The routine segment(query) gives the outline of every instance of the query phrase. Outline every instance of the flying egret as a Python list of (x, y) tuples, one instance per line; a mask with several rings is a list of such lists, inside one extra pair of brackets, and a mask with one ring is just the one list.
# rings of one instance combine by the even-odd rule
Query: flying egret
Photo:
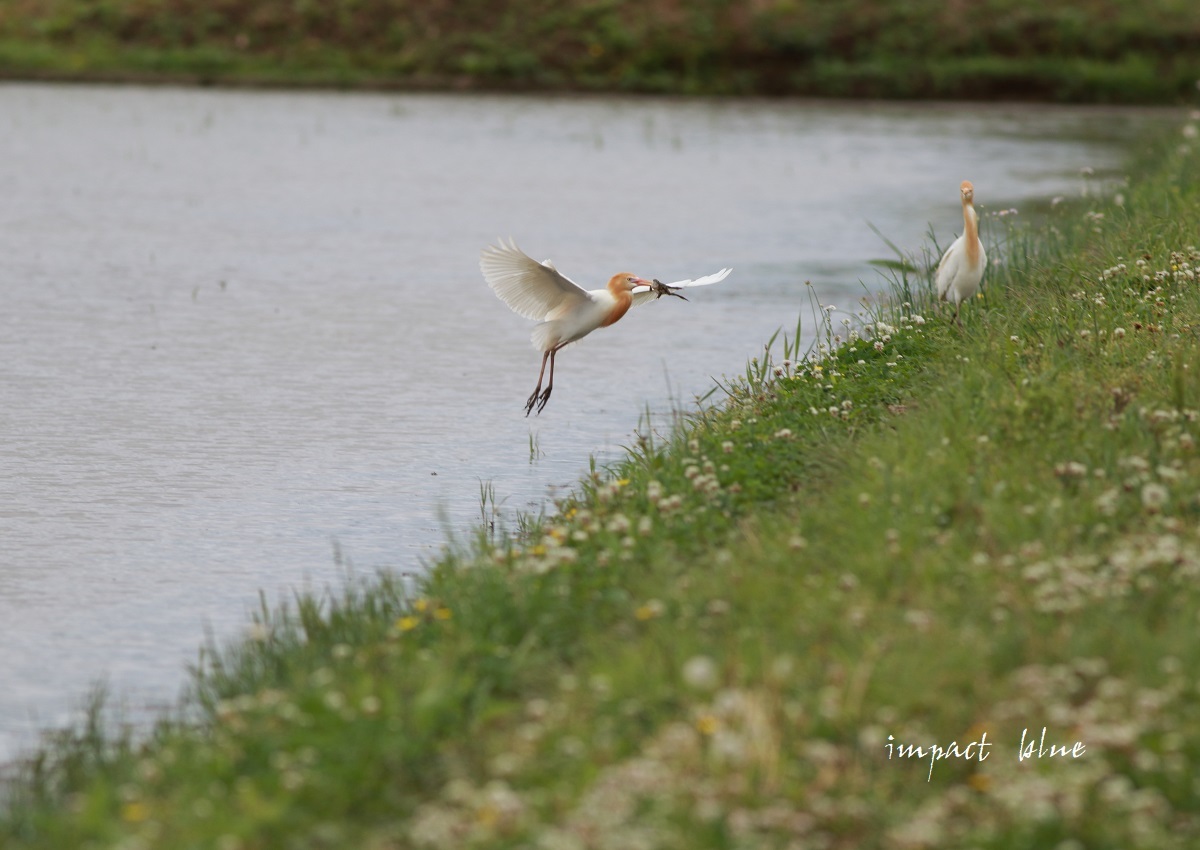
[(963, 181), (960, 186), (964, 225), (964, 232), (948, 247), (939, 264), (936, 273), (936, 285), (939, 299), (948, 301), (955, 306), (954, 320), (961, 325), (958, 315), (962, 303), (975, 295), (979, 290), (986, 265), (986, 255), (978, 233), (978, 217), (973, 205), (974, 186), (970, 181)]
[[(624, 272), (613, 275), (603, 289), (585, 290), (559, 272), (550, 260), (539, 263), (522, 252), (512, 240), (506, 243), (501, 239), (498, 246), (488, 246), (481, 254), (480, 267), (486, 281), (500, 299), (514, 311), (525, 318), (539, 320), (531, 335), (533, 346), (543, 354), (537, 385), (524, 406), (527, 417), (535, 408), (539, 414), (547, 404), (553, 388), (555, 356), (558, 350), (595, 330), (616, 323), (632, 306), (659, 299), (664, 294), (684, 298), (673, 290), (716, 283), (726, 278), (732, 269), (727, 268), (702, 278), (666, 284)], [(549, 379), (544, 391), (541, 386), (548, 359), (550, 366)]]

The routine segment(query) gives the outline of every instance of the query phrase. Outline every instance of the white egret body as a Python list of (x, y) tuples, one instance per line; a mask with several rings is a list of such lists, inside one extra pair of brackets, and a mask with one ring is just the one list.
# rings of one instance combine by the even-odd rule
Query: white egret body
[[(522, 252), (513, 241), (499, 240), (499, 246), (489, 246), (482, 252), (480, 265), (484, 278), (500, 299), (521, 316), (539, 321), (532, 331), (532, 343), (543, 355), (537, 386), (525, 405), (526, 416), (536, 408), (539, 414), (547, 403), (553, 389), (554, 359), (558, 350), (597, 329), (615, 323), (633, 306), (658, 298), (674, 289), (711, 284), (723, 280), (732, 270), (727, 268), (713, 275), (666, 285), (623, 272), (612, 276), (604, 289), (585, 290), (560, 273), (549, 260), (539, 263)], [(542, 381), (548, 359), (550, 364), (549, 380), (543, 392)]]
[(961, 303), (975, 296), (979, 290), (986, 265), (986, 255), (978, 231), (978, 217), (973, 205), (973, 183), (964, 180), (960, 186), (964, 225), (964, 231), (946, 250), (937, 268), (935, 280), (939, 299), (951, 302), (955, 308), (954, 317), (957, 322)]

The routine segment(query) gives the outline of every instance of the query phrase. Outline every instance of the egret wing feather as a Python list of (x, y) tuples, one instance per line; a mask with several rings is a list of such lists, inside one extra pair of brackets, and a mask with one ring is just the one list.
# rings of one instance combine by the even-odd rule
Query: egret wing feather
[(949, 291), (955, 279), (960, 273), (964, 264), (965, 249), (964, 236), (959, 236), (947, 249), (937, 267), (935, 279), (938, 296), (940, 300), (949, 300)]
[[(683, 288), (713, 284), (724, 280), (731, 272), (732, 268), (724, 268), (718, 272), (693, 280), (685, 280), (667, 284), (670, 288)], [(636, 287), (633, 292), (632, 297), (634, 306), (654, 300), (661, 297), (653, 288)]]
[(730, 268), (724, 268), (718, 272), (693, 280), (684, 280), (666, 284), (667, 286), (675, 288), (683, 288), (708, 285), (717, 283), (724, 280), (733, 270)]
[(481, 254), (480, 267), (486, 281), (501, 300), (515, 312), (528, 319), (545, 320), (568, 305), (590, 299), (586, 291), (557, 270), (550, 261), (539, 263), (521, 251), (513, 240), (506, 242), (500, 238), (498, 246), (488, 246)]

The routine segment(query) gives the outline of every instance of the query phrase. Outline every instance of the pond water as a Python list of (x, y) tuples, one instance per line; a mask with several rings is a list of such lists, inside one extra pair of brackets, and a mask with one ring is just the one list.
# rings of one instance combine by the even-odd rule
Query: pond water
[[(466, 535), (480, 522), (480, 486), (492, 485), (502, 517), (537, 507), (584, 472), (591, 454), (602, 462), (619, 457), (642, 411), (685, 407), (720, 374), (738, 372), (772, 332), (808, 310), (808, 279), (825, 299), (847, 309), (882, 281), (866, 261), (889, 254), (868, 221), (901, 246), (918, 247), (931, 223), (944, 245), (960, 227), (957, 183), (972, 178), (983, 214), (1085, 189), (1080, 169), (1112, 170), (1153, 113), (1084, 109), (700, 100), (252, 92), (0, 85), (0, 761), (33, 740), (33, 730), (65, 721), (93, 682), (104, 681), (131, 709), (172, 702), (208, 630), (220, 640), (237, 634), (262, 590), (269, 602), (339, 584), (350, 561), (356, 573), (417, 570), (451, 534)], [(735, 267), (724, 284), (643, 307), (561, 354), (553, 400), (540, 418), (522, 415), (540, 359), (528, 342), (530, 325), (493, 297), (478, 272), (479, 249), (503, 235), (592, 288), (619, 270), (670, 281)]]

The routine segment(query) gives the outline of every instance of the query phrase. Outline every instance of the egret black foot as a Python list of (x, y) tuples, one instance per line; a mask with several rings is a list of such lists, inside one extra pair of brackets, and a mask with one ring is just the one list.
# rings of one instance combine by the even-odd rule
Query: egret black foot
[(540, 414), (548, 402), (553, 387), (543, 390), (537, 389), (528, 399), (525, 406), (526, 417), (536, 410), (536, 414)]

